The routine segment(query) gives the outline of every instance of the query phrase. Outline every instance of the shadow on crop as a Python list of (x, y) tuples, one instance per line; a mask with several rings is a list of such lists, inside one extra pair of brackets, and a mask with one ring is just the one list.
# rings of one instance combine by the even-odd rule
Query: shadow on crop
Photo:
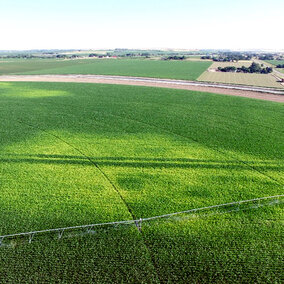
[[(8, 134), (1, 137), (1, 146), (23, 141), (42, 130), (38, 129), (22, 131), (28, 127), (23, 125), (17, 126), (18, 120), (29, 123), (35, 127), (39, 126), (46, 131), (62, 131), (98, 135), (104, 135), (107, 139), (111, 133), (117, 136), (146, 133), (152, 135), (162, 133), (172, 139), (189, 143), (196, 141), (201, 145), (227, 151), (259, 156), (263, 159), (272, 159), (282, 156), (280, 142), (281, 128), (274, 121), (281, 121), (282, 110), (280, 104), (274, 104), (267, 102), (247, 100), (226, 96), (221, 96), (177, 90), (157, 89), (142, 87), (87, 84), (57, 83), (0, 83), (0, 122), (0, 132), (3, 128)], [(274, 131), (268, 134), (267, 128), (261, 128), (260, 117), (268, 121), (269, 125), (275, 127)], [(243, 123), (233, 122), (229, 117), (233, 117), (235, 122), (239, 116), (242, 121), (258, 123), (260, 127), (250, 126)], [(218, 117), (217, 113), (222, 113), (223, 117)], [(255, 113), (255, 109), (259, 109), (259, 114)], [(102, 127), (96, 127), (98, 122)]]
[[(199, 159), (175, 158), (159, 158), (137, 157), (94, 157), (90, 156), (86, 157), (82, 156), (62, 155), (34, 154), (0, 154), (0, 162), (5, 163), (19, 163), (42, 164), (55, 164), (62, 165), (66, 164), (71, 165), (84, 165), (88, 166), (92, 165), (92, 162), (100, 166), (108, 166), (142, 168), (193, 168), (216, 169), (238, 169), (240, 170), (247, 169), (247, 164), (243, 164), (233, 160), (229, 161), (225, 160)], [(259, 170), (270, 170), (279, 171), (284, 169), (284, 166), (272, 161), (267, 161), (253, 162), (245, 162), (253, 165), (253, 167)]]

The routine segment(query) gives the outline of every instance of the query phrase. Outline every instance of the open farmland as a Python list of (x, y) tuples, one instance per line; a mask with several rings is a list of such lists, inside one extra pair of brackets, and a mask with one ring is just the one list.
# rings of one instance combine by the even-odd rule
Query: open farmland
[(275, 66), (279, 64), (284, 64), (284, 60), (267, 60), (265, 61)]
[(258, 74), (244, 73), (222, 72), (214, 72), (206, 71), (196, 80), (200, 81), (211, 82), (225, 83), (234, 84), (238, 84), (254, 86), (268, 87), (277, 88), (284, 88), (284, 86), (278, 82), (276, 78), (270, 74)]
[[(45, 69), (60, 67), (71, 66), (75, 64), (75, 60), (43, 59), (1, 59), (0, 62), (0, 75), (7, 74), (11, 74), (25, 72), (32, 72), (36, 70), (40, 70)], [(79, 61), (76, 62), (79, 64)]]
[(249, 67), (252, 63), (252, 61), (247, 61), (246, 59), (246, 61), (230, 62), (213, 62), (211, 66), (210, 65), (210, 69), (218, 69), (218, 67), (222, 67), (223, 68), (229, 66), (233, 66), (237, 68), (239, 67), (246, 66), (244, 67)]
[[(283, 128), (279, 122), (283, 120), (283, 104), (257, 100), (196, 92), (145, 87), (60, 83), (0, 83), (0, 184), (1, 188), (0, 227), (1, 235), (28, 231), (147, 217), (240, 200), (282, 194), (284, 178), (283, 173)], [(0, 281), (5, 283), (66, 282), (70, 283), (87, 282), (105, 283), (112, 282), (158, 283), (163, 282), (228, 282), (281, 282), (283, 250), (281, 251), (283, 204), (222, 214), (194, 214), (164, 221), (159, 219), (143, 224), (141, 233), (133, 226), (96, 229), (92, 234), (68, 235), (57, 241), (53, 236), (35, 237), (31, 245), (25, 240), (12, 241), (0, 248)]]
[(164, 78), (173, 79), (195, 80), (210, 66), (211, 62), (191, 61), (173, 61), (151, 60), (129, 59), (80, 59), (76, 60), (36, 59), (31, 59), (27, 60), (17, 60), (10, 62), (0, 62), (0, 75), (7, 74), (89, 74), (112, 75)]

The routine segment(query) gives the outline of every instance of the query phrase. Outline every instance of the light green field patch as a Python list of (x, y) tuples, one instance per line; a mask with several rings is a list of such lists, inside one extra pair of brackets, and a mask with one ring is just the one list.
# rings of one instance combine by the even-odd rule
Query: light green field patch
[(275, 66), (279, 64), (284, 64), (284, 60), (268, 60), (265, 62), (267, 62), (274, 65)]
[(211, 82), (225, 83), (234, 84), (238, 84), (254, 86), (270, 87), (279, 88), (284, 88), (284, 86), (279, 83), (275, 77), (269, 74), (257, 74), (243, 73), (221, 72), (214, 72), (206, 71), (196, 80), (200, 81)]
[[(0, 170), (4, 176), (1, 180), (2, 195), (1, 199), (2, 217), (9, 221), (1, 225), (1, 234), (24, 231), (92, 223), (104, 221), (122, 220), (131, 218), (123, 203), (108, 181), (103, 175), (92, 163), (88, 158), (82, 155), (69, 145), (55, 136), (64, 137), (63, 133), (53, 132), (48, 133), (19, 122), (18, 125), (29, 138), (1, 149), (0, 158)], [(33, 125), (37, 127), (36, 120)]]
[[(62, 90), (47, 90), (37, 89), (23, 88), (19, 88), (15, 87), (12, 83), (4, 82), (0, 82), (0, 87), (2, 91), (2, 92), (0, 90), (0, 97), (3, 96), (11, 97), (28, 98), (34, 98), (49, 97), (66, 96), (70, 95), (66, 91)], [(3, 92), (4, 88), (6, 92)]]

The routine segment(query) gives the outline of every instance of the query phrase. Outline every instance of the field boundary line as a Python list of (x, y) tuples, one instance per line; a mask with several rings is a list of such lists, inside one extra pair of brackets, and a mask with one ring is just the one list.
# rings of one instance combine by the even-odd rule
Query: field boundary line
[(214, 205), (203, 207), (195, 208), (187, 210), (172, 213), (145, 218), (136, 219), (120, 221), (108, 222), (91, 224), (57, 228), (26, 232), (17, 233), (13, 234), (0, 235), (0, 247), (5, 239), (9, 239), (17, 237), (22, 237), (26, 236), (29, 237), (29, 243), (31, 242), (33, 237), (37, 234), (41, 234), (45, 233), (54, 232), (58, 233), (58, 238), (60, 239), (64, 232), (79, 229), (88, 229), (89, 233), (94, 227), (100, 227), (112, 225), (126, 225), (135, 224), (140, 230), (143, 222), (159, 219), (166, 218), (178, 215), (196, 212), (205, 210), (209, 210), (229, 206), (238, 205), (238, 206), (243, 204), (272, 199), (276, 199), (278, 204), (282, 203), (277, 199), (284, 197), (284, 193), (283, 195), (278, 195), (256, 198), (247, 200), (243, 200), (232, 202)]
[(109, 75), (71, 74), (62, 74), (30, 75), (17, 75), (0, 75), (0, 81), (5, 82), (68, 82), (91, 83), (96, 81), (94, 80), (99, 80), (127, 82), (157, 84), (169, 85), (184, 86), (207, 87), (211, 88), (228, 89), (234, 90), (247, 91), (270, 94), (281, 96), (284, 96), (284, 89), (280, 86), (279, 88), (273, 87), (249, 86), (251, 85), (234, 84), (204, 81), (198, 81), (198, 79), (195, 81), (188, 80), (174, 79), (146, 77), (124, 76)]

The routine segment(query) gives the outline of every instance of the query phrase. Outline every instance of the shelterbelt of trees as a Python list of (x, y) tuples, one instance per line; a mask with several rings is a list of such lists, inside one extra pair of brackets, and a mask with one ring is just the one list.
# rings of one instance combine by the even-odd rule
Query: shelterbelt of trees
[(243, 66), (238, 68), (234, 66), (218, 67), (218, 71), (223, 72), (230, 72), (247, 73), (254, 73), (267, 74), (272, 72), (274, 70), (270, 67), (266, 67), (262, 68), (260, 64), (254, 62), (248, 67)]
[(251, 60), (252, 58), (252, 54), (248, 54), (234, 53), (223, 53), (219, 55), (210, 55), (202, 56), (201, 59), (211, 59), (216, 62), (233, 62), (241, 60)]
[(278, 53), (266, 54), (262, 54), (250, 52), (222, 52), (218, 53), (213, 53), (211, 54), (209, 53), (205, 55), (201, 56), (201, 59), (208, 59), (212, 60), (216, 62), (236, 62), (242, 60), (250, 60), (254, 57), (257, 58), (261, 60), (283, 60), (283, 54)]

